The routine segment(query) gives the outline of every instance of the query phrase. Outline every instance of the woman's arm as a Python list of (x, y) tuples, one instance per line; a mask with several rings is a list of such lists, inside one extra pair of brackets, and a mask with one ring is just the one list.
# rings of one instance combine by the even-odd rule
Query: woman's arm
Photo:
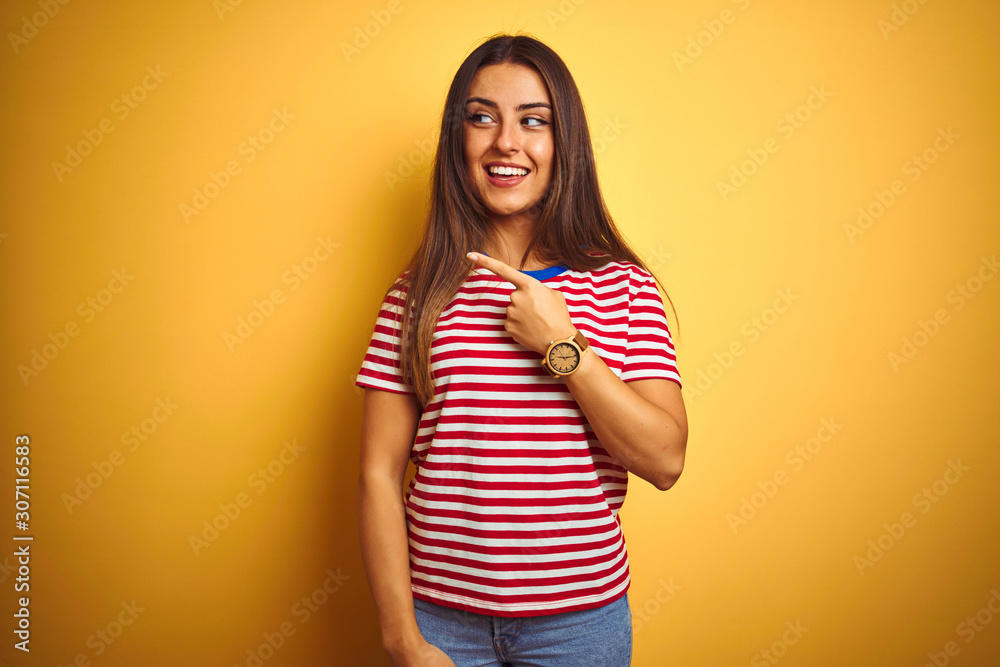
[(578, 370), (563, 379), (589, 422), (602, 446), (631, 472), (662, 490), (667, 490), (676, 482), (683, 469), (688, 429), (686, 413), (679, 385), (667, 379), (647, 379), (624, 382), (607, 366), (593, 348), (585, 353)]
[(359, 481), (356, 500), (361, 551), (364, 567), (374, 599), (380, 624), (383, 647), (396, 665), (454, 665), (443, 652), (427, 643), (421, 635), (416, 622), (411, 586), (406, 520), (402, 489), (407, 463), (419, 421), (420, 407), (413, 395), (366, 388), (363, 403)]
[[(631, 472), (648, 481), (661, 490), (669, 489), (679, 477), (683, 468), (687, 437), (687, 420), (680, 387), (668, 379), (646, 379), (623, 382), (591, 348), (584, 356), (578, 369), (563, 379), (603, 446)], [(468, 253), (472, 261), (513, 284), (516, 289), (511, 293), (505, 328), (517, 342), (526, 348), (544, 355), (551, 340), (566, 338), (576, 333), (563, 295), (530, 276), (490, 257), (476, 253)]]

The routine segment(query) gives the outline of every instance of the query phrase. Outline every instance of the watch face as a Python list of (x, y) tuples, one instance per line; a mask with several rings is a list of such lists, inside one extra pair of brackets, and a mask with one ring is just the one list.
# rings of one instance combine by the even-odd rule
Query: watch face
[(567, 373), (575, 369), (579, 363), (580, 359), (580, 355), (575, 347), (567, 343), (560, 343), (552, 348), (548, 357), (548, 361), (551, 368), (558, 373)]

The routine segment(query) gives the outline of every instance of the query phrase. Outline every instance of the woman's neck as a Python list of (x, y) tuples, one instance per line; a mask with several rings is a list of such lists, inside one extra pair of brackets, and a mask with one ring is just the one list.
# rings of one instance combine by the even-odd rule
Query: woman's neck
[(493, 224), (497, 237), (496, 243), (490, 244), (483, 250), (486, 254), (515, 268), (526, 270), (535, 270), (549, 268), (538, 257), (537, 253), (534, 248), (524, 267), (519, 266), (523, 255), (529, 244), (534, 231), (534, 222), (521, 219), (508, 219), (494, 220)]
[(536, 270), (548, 268), (548, 264), (541, 262), (534, 250), (528, 260), (522, 268), (520, 265), (526, 244), (520, 247), (508, 246), (502, 246), (501, 248), (491, 247), (484, 250), (487, 255), (504, 263), (514, 268), (526, 270)]

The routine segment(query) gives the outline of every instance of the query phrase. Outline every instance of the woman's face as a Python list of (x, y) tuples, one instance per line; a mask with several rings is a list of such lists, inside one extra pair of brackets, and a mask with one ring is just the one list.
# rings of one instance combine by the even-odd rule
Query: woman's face
[[(553, 120), (550, 97), (541, 76), (534, 70), (522, 65), (499, 64), (480, 68), (471, 82), (463, 126), (466, 162), (471, 179), (495, 221), (517, 218), (535, 204), (546, 191), (550, 183), (554, 153)], [(491, 169), (502, 165), (515, 168), (512, 174), (505, 174), (509, 169), (494, 173)]]

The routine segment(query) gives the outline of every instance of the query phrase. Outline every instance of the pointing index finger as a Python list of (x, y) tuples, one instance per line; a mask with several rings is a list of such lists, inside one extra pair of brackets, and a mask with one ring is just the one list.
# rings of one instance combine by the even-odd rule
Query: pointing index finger
[(530, 285), (535, 279), (528, 275), (498, 260), (480, 253), (469, 252), (466, 257), (476, 264), (488, 270), (511, 283), (518, 288), (524, 288)]

